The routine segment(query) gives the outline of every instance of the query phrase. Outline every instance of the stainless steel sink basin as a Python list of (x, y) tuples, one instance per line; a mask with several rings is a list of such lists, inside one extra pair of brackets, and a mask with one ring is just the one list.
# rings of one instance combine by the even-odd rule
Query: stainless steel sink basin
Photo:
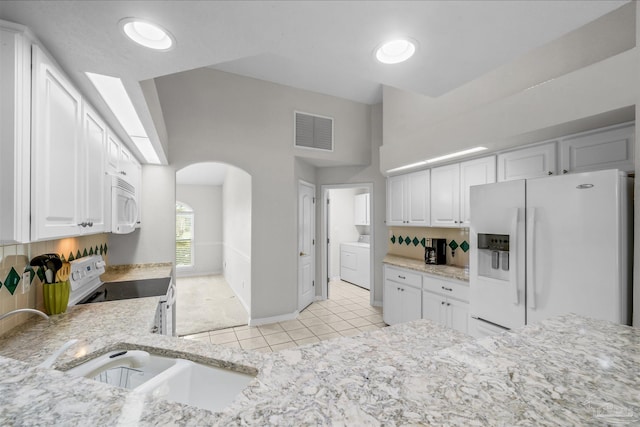
[(130, 389), (137, 393), (148, 394), (168, 400), (194, 406), (212, 411), (220, 411), (231, 403), (248, 385), (255, 376), (190, 361), (185, 359), (165, 357), (138, 350), (116, 350), (90, 360), (67, 371), (68, 374), (78, 377), (84, 377), (115, 386)]

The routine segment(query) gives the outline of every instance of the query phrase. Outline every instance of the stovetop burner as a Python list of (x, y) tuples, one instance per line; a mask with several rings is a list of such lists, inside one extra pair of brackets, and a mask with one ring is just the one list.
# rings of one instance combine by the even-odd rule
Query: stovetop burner
[(92, 293), (82, 300), (77, 304), (82, 304), (129, 299), (159, 296), (166, 295), (171, 282), (171, 277), (148, 279), (104, 283), (100, 286)]

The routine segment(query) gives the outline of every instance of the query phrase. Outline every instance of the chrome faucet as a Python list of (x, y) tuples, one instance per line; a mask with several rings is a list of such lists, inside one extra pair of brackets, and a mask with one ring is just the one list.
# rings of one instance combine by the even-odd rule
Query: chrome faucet
[(24, 313), (30, 313), (37, 314), (46, 319), (49, 319), (49, 316), (42, 312), (38, 310), (27, 308), (23, 308), (21, 309), (17, 309), (0, 315), (0, 320), (4, 320), (3, 319), (15, 314)]

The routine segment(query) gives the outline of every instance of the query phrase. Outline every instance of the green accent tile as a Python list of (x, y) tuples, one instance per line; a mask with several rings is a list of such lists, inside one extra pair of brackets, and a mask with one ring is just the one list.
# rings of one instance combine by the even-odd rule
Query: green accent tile
[(467, 241), (463, 241), (460, 245), (460, 248), (466, 253), (469, 249), (470, 247)]
[(422, 241), (421, 239), (420, 244), (423, 246), (421, 247), (426, 247), (426, 238), (422, 238)]
[(76, 254), (76, 257), (74, 258), (78, 259), (82, 258), (82, 255), (80, 251), (78, 250)]
[(104, 253), (107, 254), (108, 250), (107, 244), (105, 244), (104, 247)]
[(104, 246), (102, 243), (100, 246), (100, 255), (103, 255), (104, 253)]
[(70, 253), (68, 259), (69, 262), (73, 261), (74, 259), (75, 261), (75, 256), (74, 258), (73, 253)]
[(64, 262), (62, 263), (66, 262), (64, 255), (61, 255), (60, 258), (61, 262)]
[(416, 238), (418, 237), (414, 237), (412, 241), (412, 244), (413, 242), (414, 246), (419, 246), (417, 245), (421, 242)]
[(449, 243), (449, 247), (453, 250), (457, 249), (458, 247), (457, 241), (453, 240)]
[(82, 255), (83, 257), (87, 257), (89, 255), (86, 248), (85, 247)]
[(404, 240), (405, 239), (401, 236), (399, 236), (398, 239), (398, 244), (401, 245), (403, 244)]
[(12, 267), (9, 273), (4, 282), (4, 286), (8, 289), (11, 294), (13, 295), (21, 279), (20, 275), (16, 272), (16, 270)]
[(44, 269), (40, 267), (39, 267), (37, 271), (37, 275), (41, 282), (43, 283), (45, 282), (45, 278)]
[(390, 241), (393, 243), (391, 244), (395, 244), (396, 240), (396, 239), (395, 235), (391, 235), (393, 236), (390, 238)]
[(90, 256), (94, 254), (94, 252), (93, 248), (90, 248), (89, 254)]
[(94, 254), (97, 255), (98, 255), (99, 251), (99, 249), (97, 245), (96, 246), (94, 250)]
[(406, 238), (405, 236), (405, 243), (407, 246), (411, 243), (411, 239), (407, 236)]

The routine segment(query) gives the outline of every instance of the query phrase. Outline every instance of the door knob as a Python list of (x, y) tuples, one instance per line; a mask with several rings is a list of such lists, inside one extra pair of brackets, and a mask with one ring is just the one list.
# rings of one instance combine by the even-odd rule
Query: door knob
[(308, 255), (303, 252), (300, 252), (300, 256), (305, 256)]

